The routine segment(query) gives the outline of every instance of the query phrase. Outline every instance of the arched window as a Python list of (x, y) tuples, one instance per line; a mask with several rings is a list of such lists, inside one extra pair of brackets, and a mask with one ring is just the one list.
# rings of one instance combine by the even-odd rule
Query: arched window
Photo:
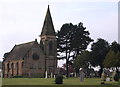
[(9, 73), (9, 62), (7, 65), (7, 70)]
[(17, 75), (18, 77), (19, 66), (17, 61), (16, 65), (17, 71)]
[(9, 62), (7, 65), (7, 78), (9, 75)]
[(11, 66), (12, 72), (12, 77), (14, 74), (14, 64), (12, 62)]
[(3, 76), (4, 78), (5, 72), (5, 64), (2, 65)]

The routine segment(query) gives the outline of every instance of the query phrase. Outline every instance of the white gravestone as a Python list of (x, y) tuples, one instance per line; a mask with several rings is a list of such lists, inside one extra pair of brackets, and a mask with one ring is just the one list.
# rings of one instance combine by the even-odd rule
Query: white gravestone
[(49, 78), (47, 76), (47, 70), (45, 73), (45, 78)]

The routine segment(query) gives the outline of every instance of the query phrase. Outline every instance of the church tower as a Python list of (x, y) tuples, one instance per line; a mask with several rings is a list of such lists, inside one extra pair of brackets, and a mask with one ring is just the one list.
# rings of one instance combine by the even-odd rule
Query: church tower
[(40, 45), (45, 55), (45, 71), (46, 73), (46, 70), (48, 75), (53, 74), (55, 74), (57, 69), (57, 48), (56, 37), (53, 23), (50, 11), (49, 4), (47, 10), (47, 11), (44, 22), (42, 30), (40, 37), (41, 38)]

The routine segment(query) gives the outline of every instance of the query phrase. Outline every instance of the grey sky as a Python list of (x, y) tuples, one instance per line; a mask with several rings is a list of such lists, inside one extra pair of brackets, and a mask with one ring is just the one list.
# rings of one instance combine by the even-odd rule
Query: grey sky
[[(91, 38), (92, 38), (96, 41), (97, 38), (103, 38), (109, 42), (118, 41), (118, 1), (116, 0), (70, 0), (49, 0), (50, 8), (51, 13), (54, 25), (56, 31), (59, 30), (64, 23), (68, 23), (72, 22), (74, 24), (78, 24), (79, 22), (83, 22), (84, 26), (89, 30)], [(24, 43), (27, 42), (32, 41), (36, 38), (37, 38), (39, 42), (39, 38), (38, 36), (40, 35), (44, 20), (47, 8), (48, 2), (48, 0), (0, 0), (0, 30), (1, 28), (0, 37), (0, 60), (2, 59), (3, 55), (5, 52), (9, 52), (13, 47), (16, 44)]]

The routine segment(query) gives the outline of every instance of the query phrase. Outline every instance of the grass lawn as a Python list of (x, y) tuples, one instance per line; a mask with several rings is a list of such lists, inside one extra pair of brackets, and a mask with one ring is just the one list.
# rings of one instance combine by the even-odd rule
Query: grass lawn
[[(58, 85), (56, 84), (55, 83), (53, 78), (44, 79), (46, 78), (3, 78), (2, 83), (4, 85)], [(67, 78), (69, 79), (64, 79), (63, 84), (60, 85), (102, 85), (100, 84), (101, 82), (100, 78), (85, 78), (85, 80), (82, 84), (79, 80), (79, 78)], [(106, 84), (111, 85), (118, 85), (118, 82), (106, 82)]]

